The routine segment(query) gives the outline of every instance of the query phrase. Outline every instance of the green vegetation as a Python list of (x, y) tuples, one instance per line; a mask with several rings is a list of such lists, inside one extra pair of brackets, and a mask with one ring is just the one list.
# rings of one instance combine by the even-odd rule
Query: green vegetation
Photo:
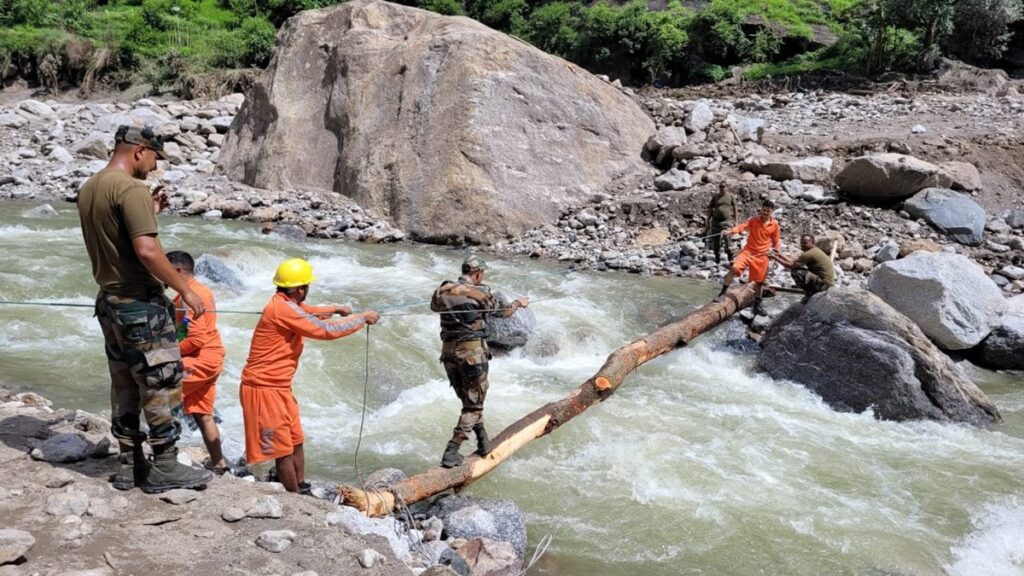
[[(748, 79), (835, 69), (872, 75), (883, 71), (929, 69), (942, 54), (981, 64), (996, 62), (1009, 44), (1011, 24), (1023, 17), (1024, 0), (709, 0), (698, 12), (685, 7), (680, 0), (669, 0), (665, 10), (651, 11), (644, 0), (398, 0), (446, 15), (466, 15), (589, 69), (631, 82), (673, 84), (721, 80), (731, 75), (733, 66), (743, 65)], [(271, 58), (276, 29), (294, 13), (338, 3), (344, 0), (0, 0), (0, 80), (21, 77), (54, 90), (58, 84), (82, 85), (87, 92), (99, 78), (119, 88), (141, 80), (160, 90), (180, 90), (196, 76), (226, 70), (264, 67)]]

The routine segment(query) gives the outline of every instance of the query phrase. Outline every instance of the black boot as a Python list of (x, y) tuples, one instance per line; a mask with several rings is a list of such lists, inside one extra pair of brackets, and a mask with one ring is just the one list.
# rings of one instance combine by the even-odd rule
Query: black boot
[(129, 490), (144, 483), (148, 475), (149, 465), (144, 456), (141, 443), (137, 442), (134, 446), (123, 443), (119, 443), (120, 452), (119, 457), (119, 469), (111, 478), (111, 482), (114, 488), (120, 490)]
[(483, 424), (476, 424), (473, 428), (477, 441), (477, 450), (475, 453), (480, 456), (485, 456), (491, 451), (490, 439)]
[(462, 464), (464, 459), (459, 450), (462, 442), (456, 442), (453, 438), (447, 445), (441, 461), (441, 466), (445, 468), (451, 468)]
[(144, 492), (152, 494), (165, 492), (174, 489), (203, 489), (213, 477), (212, 472), (204, 469), (183, 465), (177, 461), (177, 449), (172, 443), (171, 445), (154, 446), (153, 462), (146, 480), (141, 487)]
[(728, 288), (727, 286), (723, 286), (719, 293), (712, 301), (717, 303), (724, 302), (726, 298), (726, 295)]
[(768, 314), (765, 310), (762, 305), (762, 298), (756, 298), (752, 310), (755, 316), (765, 316)]

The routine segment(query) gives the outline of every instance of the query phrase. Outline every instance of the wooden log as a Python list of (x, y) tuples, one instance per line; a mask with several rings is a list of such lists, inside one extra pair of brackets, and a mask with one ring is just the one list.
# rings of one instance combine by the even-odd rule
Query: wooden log
[(357, 487), (347, 485), (339, 486), (343, 504), (355, 507), (369, 516), (382, 516), (391, 513), (399, 500), (409, 505), (447, 490), (465, 487), (485, 475), (531, 441), (548, 434), (587, 409), (611, 396), (628, 375), (647, 362), (688, 343), (701, 334), (716, 326), (743, 308), (753, 304), (755, 292), (752, 284), (730, 289), (723, 302), (712, 302), (640, 339), (614, 351), (595, 375), (582, 384), (567, 397), (540, 407), (511, 425), (492, 440), (492, 450), (486, 457), (470, 456), (459, 466), (448, 469), (437, 467), (397, 482), (385, 489), (365, 491)]

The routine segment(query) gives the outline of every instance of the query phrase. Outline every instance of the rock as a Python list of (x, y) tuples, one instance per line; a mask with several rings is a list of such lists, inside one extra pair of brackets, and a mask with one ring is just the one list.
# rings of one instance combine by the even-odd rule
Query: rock
[(221, 516), (224, 521), (231, 522), (236, 522), (245, 518), (246, 516), (245, 510), (236, 506), (232, 506), (223, 510)]
[(164, 143), (164, 153), (168, 162), (173, 165), (180, 165), (185, 163), (186, 159), (180, 146), (175, 142), (169, 141)]
[(669, 229), (658, 227), (641, 230), (637, 235), (634, 241), (634, 246), (647, 247), (657, 247), (664, 246), (668, 241), (670, 237)]
[[(335, 190), (389, 218), (416, 239), (438, 241), (457, 239), (484, 241), (521, 233), (557, 218), (564, 204), (584, 201), (622, 171), (646, 169), (638, 153), (655, 127), (651, 119), (628, 96), (580, 68), (467, 18), (453, 18), (387, 2), (360, 0), (292, 16), (280, 30), (274, 59), (246, 99), (229, 132), (219, 161), (229, 177), (260, 188), (277, 189), (303, 186)], [(310, 149), (325, 151), (317, 163), (307, 162)]]
[(19, 558), (23, 557), (35, 544), (35, 538), (29, 533), (21, 530), (13, 529), (0, 529), (0, 565), (15, 563)]
[(274, 226), (272, 232), (275, 235), (293, 242), (303, 242), (306, 240), (307, 236), (306, 230), (300, 226), (292, 224), (279, 224)]
[(160, 495), (160, 499), (168, 503), (176, 505), (182, 505), (194, 501), (198, 496), (196, 491), (183, 489), (174, 489)]
[(526, 345), (536, 328), (537, 322), (534, 312), (528, 308), (516, 310), (509, 319), (496, 317), (488, 319), (490, 334), (487, 338), (488, 345), (497, 349), (509, 350)]
[(221, 219), (223, 215), (221, 211), (214, 209), (210, 209), (212, 210), (207, 210), (202, 213), (202, 218), (208, 220), (216, 220)]
[(914, 134), (921, 134), (927, 132), (927, 130), (923, 125), (917, 124), (911, 127), (911, 132)]
[(836, 409), (862, 412), (872, 408), (877, 417), (890, 420), (926, 419), (982, 425), (1001, 420), (998, 410), (955, 364), (932, 343), (912, 321), (869, 292), (844, 288), (834, 288), (828, 292), (815, 295), (805, 304), (795, 304), (773, 322), (762, 340), (763, 350), (757, 361), (757, 367), (775, 378), (793, 380), (810, 388)]
[(28, 122), (25, 118), (17, 114), (5, 113), (0, 113), (0, 126), (15, 129), (19, 129), (25, 126)]
[(1009, 83), (1008, 73), (1000, 69), (984, 69), (975, 67), (956, 60), (941, 58), (937, 73), (937, 84), (943, 87), (961, 91), (984, 92), (990, 95), (998, 95), (1004, 91)]
[(57, 211), (49, 204), (42, 204), (31, 209), (24, 213), (24, 216), (28, 218), (49, 218), (58, 216)]
[(68, 463), (80, 461), (94, 454), (96, 447), (80, 434), (76, 433), (63, 433), (52, 436), (43, 442), (31, 452), (31, 458), (54, 463)]
[(982, 244), (986, 215), (984, 209), (965, 195), (943, 188), (925, 188), (904, 202), (903, 209), (913, 218), (922, 218), (938, 230), (961, 244), (976, 246)]
[(981, 190), (983, 185), (979, 171), (973, 164), (961, 161), (950, 161), (939, 164), (939, 168), (942, 173), (951, 180), (950, 188), (963, 191), (969, 191)]
[(74, 161), (74, 156), (64, 148), (59, 146), (57, 146), (48, 154), (48, 158), (63, 163), (69, 163)]
[(655, 188), (662, 191), (677, 190), (682, 190), (687, 189), (693, 186), (690, 172), (674, 167), (654, 179)]
[(1000, 234), (1010, 233), (1012, 229), (1002, 218), (993, 218), (986, 223), (984, 229), (989, 232)]
[(49, 120), (56, 119), (56, 113), (50, 106), (36, 100), (27, 99), (17, 102), (16, 109), (35, 117)]
[(874, 259), (876, 262), (883, 263), (897, 259), (899, 255), (899, 245), (891, 241), (881, 247), (875, 254)]
[(458, 555), (465, 560), (470, 569), (470, 576), (515, 576), (520, 573), (523, 561), (511, 544), (507, 542), (498, 542), (483, 538), (473, 538), (457, 550)]
[(511, 543), (520, 559), (526, 555), (526, 526), (524, 513), (514, 503), (504, 500), (455, 496), (447, 496), (436, 501), (428, 511), (428, 515), (437, 516), (444, 524), (446, 535), (450, 538), (464, 538), (468, 539), (480, 537), (496, 541)]
[(246, 502), (244, 508), (246, 512), (246, 517), (253, 518), (279, 518), (283, 516), (283, 508), (278, 499), (271, 495), (265, 495), (257, 497)]
[(977, 264), (963, 256), (950, 253), (915, 252), (904, 258), (883, 264), (871, 274), (868, 285), (869, 290), (915, 322), (925, 334), (945, 350), (963, 350), (975, 346), (985, 338), (998, 321), (1006, 306), (1000, 290)]
[(70, 488), (65, 492), (54, 494), (47, 497), (45, 510), (47, 514), (60, 518), (68, 516), (80, 516), (88, 510), (89, 506), (89, 497), (83, 492)]
[(195, 274), (203, 279), (209, 284), (239, 290), (243, 287), (243, 283), (233, 271), (219, 258), (208, 253), (204, 253), (195, 259)]
[(906, 241), (900, 244), (900, 247), (898, 257), (903, 258), (916, 251), (922, 251), (934, 253), (941, 251), (941, 246), (932, 240), (922, 239), (915, 239)]
[(342, 506), (335, 511), (327, 514), (326, 519), (328, 525), (338, 527), (348, 534), (373, 534), (384, 537), (388, 542), (393, 552), (399, 559), (404, 561), (411, 558), (408, 541), (401, 535), (404, 531), (399, 523), (392, 517), (388, 517), (377, 519), (366, 518), (353, 507)]
[(758, 158), (742, 164), (741, 168), (757, 174), (765, 174), (778, 181), (797, 180), (805, 182), (825, 182), (829, 181), (832, 164), (832, 159), (824, 156), (818, 156), (796, 159), (775, 156), (775, 157)]
[(129, 111), (106, 115), (98, 119), (94, 126), (96, 131), (113, 135), (120, 126), (124, 125), (140, 127), (149, 126), (155, 130), (159, 129), (162, 125), (171, 121), (170, 118), (149, 108), (136, 108)]
[(428, 568), (419, 575), (422, 576), (468, 576), (468, 572), (464, 574), (457, 572), (448, 566), (442, 565), (436, 565)]
[(1013, 229), (1020, 229), (1024, 228), (1024, 209), (1018, 208), (1014, 208), (1010, 213), (1006, 219), (1007, 224)]
[(1007, 265), (999, 269), (998, 273), (1003, 276), (1011, 280), (1019, 280), (1024, 279), (1024, 268), (1019, 267), (1011, 265)]
[(697, 102), (687, 114), (683, 124), (686, 130), (691, 133), (696, 132), (703, 132), (711, 125), (714, 119), (714, 114), (709, 105), (704, 102)]
[(259, 547), (273, 553), (280, 553), (289, 548), (297, 535), (294, 531), (288, 530), (268, 530), (259, 534), (255, 541)]
[(764, 121), (760, 119), (752, 118), (731, 114), (726, 117), (725, 124), (731, 127), (736, 136), (739, 138), (740, 142), (748, 141), (760, 143), (762, 139), (764, 130)]
[(359, 563), (363, 568), (367, 569), (371, 568), (379, 562), (384, 561), (385, 557), (375, 550), (373, 549), (364, 549), (357, 554), (357, 559)]
[(659, 129), (647, 139), (644, 147), (648, 151), (655, 154), (666, 150), (670, 152), (676, 148), (687, 143), (687, 135), (686, 131), (683, 127), (673, 126), (666, 126)]
[(891, 153), (884, 153), (858, 157), (851, 160), (835, 177), (835, 181), (844, 194), (852, 199), (872, 203), (886, 203), (901, 200), (929, 187), (949, 187), (953, 181), (935, 165), (907, 155)]
[(976, 356), (980, 364), (993, 369), (1024, 370), (1024, 312), (1006, 313), (991, 332), (978, 347)]

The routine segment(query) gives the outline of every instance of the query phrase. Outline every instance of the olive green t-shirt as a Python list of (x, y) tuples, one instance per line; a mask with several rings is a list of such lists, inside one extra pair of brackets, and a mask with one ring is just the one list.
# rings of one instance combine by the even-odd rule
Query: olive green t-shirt
[(733, 195), (729, 192), (725, 192), (717, 199), (713, 198), (711, 204), (713, 221), (718, 222), (730, 222), (733, 218), (733, 207), (735, 201)]
[(84, 242), (92, 264), (94, 278), (101, 289), (116, 295), (131, 295), (150, 290), (162, 288), (162, 284), (145, 267), (139, 259), (132, 244), (132, 239), (138, 236), (157, 234), (157, 222), (150, 191), (144, 184), (120, 170), (106, 169), (91, 177), (81, 188), (78, 198), (78, 206)]
[(816, 245), (801, 254), (795, 262), (796, 266), (804, 266), (811, 272), (823, 280), (826, 285), (834, 286), (836, 278), (833, 264), (829, 257), (820, 249)]

